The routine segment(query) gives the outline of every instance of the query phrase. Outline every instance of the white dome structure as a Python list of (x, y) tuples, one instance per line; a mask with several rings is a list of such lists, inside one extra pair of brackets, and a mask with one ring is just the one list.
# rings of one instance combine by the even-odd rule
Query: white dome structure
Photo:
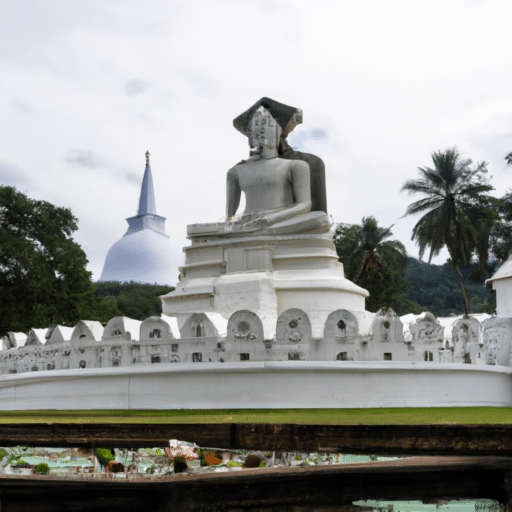
[(172, 251), (171, 242), (165, 231), (165, 218), (157, 215), (155, 202), (153, 182), (149, 160), (149, 152), (146, 152), (146, 166), (140, 194), (138, 213), (136, 216), (126, 219), (129, 225), (128, 229), (124, 236), (111, 247), (107, 254), (102, 273), (99, 281), (136, 282), (152, 284), (169, 285), (174, 285), (174, 277), (171, 270), (170, 257)]

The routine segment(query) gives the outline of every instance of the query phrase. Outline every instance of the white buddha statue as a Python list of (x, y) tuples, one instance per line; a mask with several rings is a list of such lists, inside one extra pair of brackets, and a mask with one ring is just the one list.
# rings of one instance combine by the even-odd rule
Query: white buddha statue
[(226, 214), (228, 222), (236, 214), (240, 201), (241, 192), (245, 193), (246, 207), (242, 217), (237, 222), (245, 232), (258, 230), (311, 211), (310, 169), (308, 163), (298, 160), (288, 160), (278, 157), (278, 146), (282, 130), (276, 121), (264, 107), (260, 107), (252, 117), (249, 141), (253, 156), (229, 170), (227, 177), (227, 199)]
[[(266, 107), (257, 104), (235, 120), (235, 127), (244, 126), (251, 150), (251, 157), (241, 162), (228, 171), (227, 180), (226, 223), (197, 224), (188, 226), (188, 235), (192, 237), (205, 235), (238, 236), (245, 234), (283, 234), (302, 233), (314, 231), (325, 232), (330, 228), (331, 222), (326, 212), (318, 211), (312, 212), (312, 189), (313, 181), (310, 175), (310, 166), (307, 159), (300, 156), (282, 157), (279, 153), (279, 149), (285, 135), (301, 120), (301, 111), (275, 102), (268, 104), (286, 107), (293, 115), (287, 126), (288, 130), (283, 134), (283, 128)], [(235, 217), (239, 206), (242, 192), (245, 194), (246, 206), (242, 216)], [(305, 156), (322, 162), (311, 154)], [(325, 199), (325, 185), (322, 195)], [(293, 155), (305, 155), (297, 152)]]

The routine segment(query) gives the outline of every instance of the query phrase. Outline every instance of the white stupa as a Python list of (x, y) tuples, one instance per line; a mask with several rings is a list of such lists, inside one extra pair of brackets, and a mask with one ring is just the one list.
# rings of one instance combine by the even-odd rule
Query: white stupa
[(126, 219), (129, 225), (128, 229), (124, 236), (111, 247), (107, 254), (100, 281), (136, 282), (154, 284), (169, 285), (174, 284), (174, 277), (170, 263), (172, 251), (171, 242), (165, 231), (165, 218), (157, 215), (156, 210), (153, 181), (149, 161), (149, 152), (147, 152), (145, 172), (142, 184), (137, 215)]

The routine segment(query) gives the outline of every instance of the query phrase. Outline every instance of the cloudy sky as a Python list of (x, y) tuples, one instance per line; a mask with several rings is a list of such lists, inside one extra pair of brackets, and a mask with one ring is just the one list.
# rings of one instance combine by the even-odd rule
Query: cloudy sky
[(375, 215), (383, 227), (394, 224), (393, 233), (414, 257), (418, 251), (409, 236), (417, 218), (401, 218), (413, 197), (399, 192), (403, 181), (417, 177), (417, 167), (430, 165), (432, 152), (456, 146), (464, 157), (487, 161), (499, 196), (512, 186), (512, 166), (507, 167), (504, 158), (512, 149), (512, 3), (508, 0), (337, 0), (220, 0), (212, 1), (188, 0), (2, 0), (0, 7), (0, 184), (14, 186), (29, 196), (71, 208), (80, 223), (75, 238), (87, 253), (94, 279), (99, 279), (108, 248), (126, 232), (125, 218), (136, 214), (146, 150), (150, 150), (158, 213), (167, 218), (167, 232), (175, 247), (168, 264), (176, 268), (182, 263), (187, 224), (216, 221), (223, 217), (225, 208), (225, 177), (228, 169), (248, 155), (247, 139), (232, 127), (232, 120), (263, 95), (304, 110), (304, 121), (289, 138), (291, 145), (321, 157), (326, 165), (329, 212), (335, 222), (356, 223), (364, 216)]

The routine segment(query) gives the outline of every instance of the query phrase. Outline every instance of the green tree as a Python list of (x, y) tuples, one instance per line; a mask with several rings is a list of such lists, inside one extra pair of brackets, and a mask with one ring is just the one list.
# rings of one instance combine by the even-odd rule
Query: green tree
[(474, 251), (477, 261), (477, 266), (470, 274), (470, 279), (476, 282), (484, 281), (491, 276), (494, 266), (490, 260), (491, 253), (494, 253), (493, 241), (495, 238), (494, 234), (498, 232), (499, 226), (503, 225), (503, 220), (499, 212), (499, 207), (501, 200), (488, 196), (486, 201), (482, 203), (482, 207), (480, 211), (472, 221), (476, 231), (476, 235)]
[(94, 318), (89, 318), (92, 320), (96, 320), (100, 322), (105, 325), (110, 319), (118, 316), (122, 316), (122, 313), (120, 311), (115, 297), (109, 296), (100, 296), (100, 301), (101, 306), (100, 309), (96, 314)]
[(112, 312), (116, 311), (118, 313), (110, 315), (110, 318), (117, 316), (126, 316), (134, 319), (143, 320), (149, 316), (160, 315), (162, 312), (162, 305), (160, 296), (168, 293), (174, 290), (172, 286), (144, 284), (133, 282), (126, 283), (112, 282), (97, 282), (94, 285), (105, 302), (109, 304)]
[(370, 296), (367, 300), (366, 307), (369, 311), (375, 312), (384, 307), (394, 307), (406, 300), (409, 289), (409, 285), (403, 277), (408, 263), (408, 259), (405, 248), (401, 242), (394, 240), (388, 240), (392, 235), (391, 228), (380, 228), (376, 219), (371, 216), (362, 219), (361, 225), (338, 224), (335, 229), (334, 240), (339, 260), (343, 263), (346, 277), (352, 281), (370, 292)]
[[(442, 265), (428, 264), (410, 257), (404, 278), (410, 283), (409, 300), (420, 305), (422, 311), (429, 311), (439, 317), (446, 317), (452, 314), (458, 315), (464, 313), (465, 309), (464, 298), (460, 290), (460, 283), (456, 274), (447, 262)], [(481, 310), (479, 304), (487, 302), (490, 308), (495, 307), (495, 294), (485, 287), (483, 280), (477, 282), (468, 276), (474, 275), (478, 265), (475, 260), (466, 267), (460, 269), (468, 297), (473, 297), (470, 301), (470, 313), (487, 312)], [(416, 313), (412, 309), (401, 314), (410, 312)]]
[(98, 460), (99, 464), (104, 467), (108, 465), (108, 463), (115, 460), (115, 458), (113, 450), (105, 448), (98, 448), (94, 450), (95, 455)]
[(6, 335), (8, 331), (25, 332), (32, 328), (47, 327), (52, 324), (74, 325), (81, 319), (94, 319), (101, 306), (101, 300), (90, 279), (91, 275), (86, 269), (87, 260), (84, 251), (72, 238), (72, 234), (77, 228), (77, 220), (69, 209), (57, 207), (48, 202), (30, 199), (12, 187), (0, 186), (0, 336)]
[[(512, 252), (512, 189), (509, 189), (504, 197), (499, 200), (498, 205), (498, 211), (501, 215), (500, 222), (496, 222), (490, 234), (491, 244), (492, 251), (496, 258), (502, 262), (506, 261)], [(508, 165), (512, 165), (512, 151), (504, 157)]]
[(473, 306), (474, 312), (479, 313), (496, 314), (496, 304), (488, 301), (486, 298), (482, 302), (477, 295), (471, 298), (471, 305)]
[(459, 267), (468, 265), (477, 246), (478, 238), (477, 226), (487, 218), (490, 199), (487, 193), (493, 189), (486, 176), (487, 164), (483, 162), (473, 166), (471, 159), (462, 159), (456, 147), (432, 153), (434, 168), (419, 167), (421, 178), (417, 180), (407, 180), (401, 189), (411, 194), (421, 193), (426, 197), (409, 205), (405, 215), (424, 213), (413, 229), (412, 238), (418, 243), (420, 258), (424, 255), (426, 248), (430, 249), (429, 261), (445, 247), (449, 251), (451, 265), (457, 274), (464, 297), (466, 313), (468, 316), (470, 310), (468, 298)]
[(35, 473), (38, 474), (49, 474), (50, 470), (50, 469), (47, 463), (43, 462), (41, 462), (35, 466)]
[(493, 256), (501, 263), (505, 262), (512, 252), (512, 189), (509, 189), (505, 195), (496, 201), (496, 210), (499, 218), (494, 223), (490, 232), (490, 249)]

